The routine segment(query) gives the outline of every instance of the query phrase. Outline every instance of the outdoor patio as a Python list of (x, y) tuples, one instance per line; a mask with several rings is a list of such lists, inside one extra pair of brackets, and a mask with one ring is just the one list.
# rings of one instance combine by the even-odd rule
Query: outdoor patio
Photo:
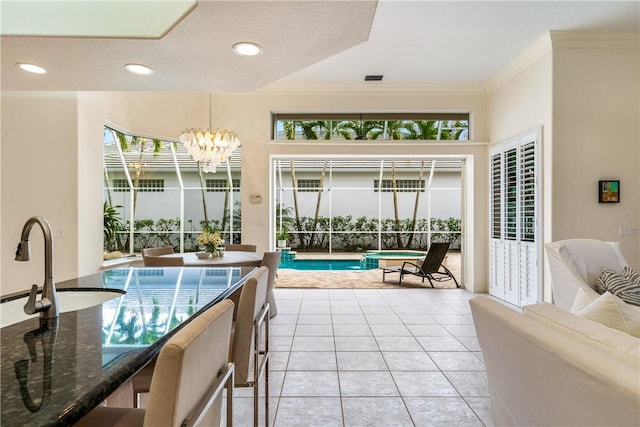
[[(428, 281), (423, 282), (420, 278), (405, 274), (402, 287), (397, 285), (399, 274), (387, 274), (386, 282), (382, 282), (382, 269), (376, 269), (355, 271), (339, 270), (309, 271), (279, 268), (275, 284), (276, 288), (337, 288), (386, 289), (400, 289), (405, 287), (430, 288)], [(329, 258), (350, 259), (360, 259), (361, 254), (357, 253), (349, 254), (341, 253), (337, 254), (313, 253), (297, 253), (297, 259), (325, 259)], [(461, 252), (449, 252), (444, 264), (448, 267), (461, 285)], [(433, 285), (438, 288), (455, 288), (454, 282), (450, 280)]]

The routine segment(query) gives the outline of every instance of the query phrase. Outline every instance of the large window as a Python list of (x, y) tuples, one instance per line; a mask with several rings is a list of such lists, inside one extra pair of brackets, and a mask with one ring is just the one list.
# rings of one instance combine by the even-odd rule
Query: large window
[(221, 231), (226, 242), (240, 242), (240, 193), (241, 149), (236, 150), (227, 163), (214, 174), (202, 172), (181, 144), (174, 141), (164, 141), (127, 134), (105, 127), (104, 132), (104, 186), (105, 218), (116, 217), (120, 226), (115, 234), (105, 233), (105, 249), (127, 252), (137, 252), (146, 247), (171, 245), (177, 251), (193, 251), (198, 249), (196, 238), (206, 224)]
[(457, 141), (469, 139), (469, 113), (403, 113), (331, 114), (279, 114), (272, 114), (273, 132), (272, 139), (279, 140), (438, 140)]
[[(288, 229), (289, 244), (294, 250), (314, 252), (359, 252), (374, 249), (425, 249), (434, 241), (449, 241), (453, 250), (460, 248), (462, 228), (462, 160), (406, 159), (391, 160), (381, 159), (376, 160), (354, 159), (350, 160), (334, 159), (300, 159), (274, 160), (274, 182), (275, 230)], [(308, 192), (300, 184), (303, 180), (312, 183), (313, 192)]]

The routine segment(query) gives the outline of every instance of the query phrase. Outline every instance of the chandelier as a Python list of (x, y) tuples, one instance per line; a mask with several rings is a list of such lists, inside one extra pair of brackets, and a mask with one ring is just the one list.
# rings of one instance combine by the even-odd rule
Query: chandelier
[(217, 167), (230, 157), (233, 152), (241, 145), (239, 139), (235, 133), (227, 130), (206, 131), (198, 129), (187, 129), (180, 135), (179, 141), (183, 144), (194, 161), (198, 162), (202, 167), (203, 172), (210, 172), (215, 173)]
[(235, 150), (241, 145), (240, 141), (235, 132), (224, 130), (211, 131), (211, 93), (209, 93), (209, 129), (205, 131), (200, 129), (185, 129), (178, 139), (185, 147), (191, 156), (202, 168), (203, 172), (207, 173), (210, 172), (215, 173), (217, 167), (227, 160)]

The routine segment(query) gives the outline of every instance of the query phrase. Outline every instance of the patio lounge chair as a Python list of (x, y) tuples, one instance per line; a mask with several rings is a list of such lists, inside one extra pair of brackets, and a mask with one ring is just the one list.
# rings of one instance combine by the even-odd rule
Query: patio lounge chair
[(403, 262), (402, 267), (389, 267), (383, 268), (383, 283), (387, 273), (400, 273), (398, 285), (402, 286), (402, 280), (404, 275), (413, 275), (422, 278), (423, 283), (425, 278), (429, 280), (431, 287), (434, 288), (433, 281), (439, 282), (453, 280), (457, 288), (461, 287), (449, 269), (442, 264), (451, 243), (447, 242), (445, 243), (432, 243), (424, 260), (421, 265), (408, 261)]

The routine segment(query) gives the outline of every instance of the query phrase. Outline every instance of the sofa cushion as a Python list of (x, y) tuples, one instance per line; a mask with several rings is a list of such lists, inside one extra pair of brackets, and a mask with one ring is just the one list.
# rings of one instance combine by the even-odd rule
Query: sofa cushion
[(601, 294), (608, 291), (617, 296), (626, 302), (640, 307), (640, 275), (632, 269), (628, 267), (624, 267), (623, 271), (619, 273), (607, 268), (602, 268), (600, 275), (596, 282), (595, 287), (596, 291)]
[(619, 360), (637, 368), (640, 355), (640, 339), (632, 336), (616, 329), (611, 328), (592, 320), (586, 319), (559, 308), (551, 304), (544, 302), (523, 307), (524, 314), (540, 321), (555, 329), (571, 335), (583, 341), (592, 343), (594, 352), (598, 349), (614, 356)]
[(626, 303), (621, 299), (607, 291), (602, 295), (590, 301), (587, 293), (579, 289), (575, 304), (571, 312), (581, 317), (595, 321), (609, 327), (614, 328), (638, 338), (640, 338), (640, 308)]

